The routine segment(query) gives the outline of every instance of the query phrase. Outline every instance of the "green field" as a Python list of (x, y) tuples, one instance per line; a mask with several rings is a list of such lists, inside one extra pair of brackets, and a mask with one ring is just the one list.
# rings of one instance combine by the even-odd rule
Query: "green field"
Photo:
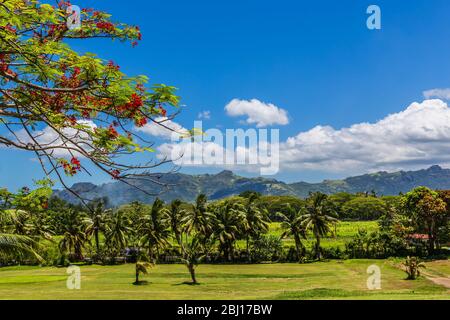
[[(378, 221), (342, 221), (337, 223), (336, 228), (336, 237), (330, 235), (326, 237), (321, 240), (321, 246), (325, 248), (334, 247), (345, 248), (345, 243), (348, 242), (357, 234), (358, 230), (365, 230), (368, 232), (372, 232), (378, 230)], [(270, 223), (269, 234), (279, 236), (282, 234), (281, 223)], [(315, 241), (311, 232), (308, 232), (308, 240), (302, 240), (307, 248), (311, 249)], [(291, 238), (286, 238), (282, 240), (285, 247), (295, 246), (294, 240)], [(236, 243), (239, 248), (245, 248), (245, 242), (241, 240)]]
[[(184, 265), (159, 265), (143, 278), (148, 281), (148, 285), (136, 286), (131, 284), (134, 280), (134, 265), (104, 266), (81, 266), (81, 290), (70, 290), (66, 288), (66, 268), (14, 267), (0, 268), (0, 299), (180, 299), (450, 299), (450, 291), (444, 287), (434, 284), (426, 278), (421, 278), (415, 281), (404, 280), (405, 276), (404, 272), (395, 268), (390, 260), (349, 260), (340, 261), (319, 262), (308, 264), (219, 265), (199, 265), (198, 270), (198, 279), (201, 284), (197, 286), (183, 284), (190, 279)], [(382, 270), (382, 290), (368, 291), (366, 284), (368, 275), (366, 271), (368, 266), (376, 263)], [(428, 271), (447, 272), (450, 268), (450, 261), (428, 262)]]

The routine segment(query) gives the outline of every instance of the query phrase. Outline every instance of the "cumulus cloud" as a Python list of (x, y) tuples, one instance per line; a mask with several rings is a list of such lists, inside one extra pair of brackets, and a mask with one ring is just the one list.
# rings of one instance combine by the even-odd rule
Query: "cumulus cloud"
[(178, 136), (187, 134), (188, 130), (179, 124), (171, 120), (166, 117), (159, 117), (154, 120), (158, 123), (150, 122), (142, 127), (136, 127), (134, 130), (139, 131), (152, 136), (157, 137), (168, 139), (175, 139), (178, 137), (173, 137), (174, 135)]
[[(421, 103), (414, 102), (404, 110), (387, 116), (379, 121), (371, 123), (359, 123), (339, 129), (324, 125), (319, 125), (307, 131), (301, 132), (279, 143), (275, 149), (279, 151), (279, 160), (282, 171), (299, 171), (310, 170), (337, 173), (344, 175), (360, 174), (369, 171), (409, 169), (416, 169), (435, 164), (450, 166), (450, 107), (441, 100), (426, 100)], [(161, 145), (159, 149), (165, 155), (175, 154), (191, 156), (193, 149), (195, 154), (203, 154), (206, 147), (215, 151), (219, 155), (226, 151), (222, 146), (210, 142), (194, 147), (188, 140), (178, 144), (174, 143)], [(241, 170), (254, 171), (258, 166), (248, 165), (234, 166)], [(253, 154), (256, 150), (237, 148), (236, 153), (247, 153)], [(190, 164), (198, 166), (205, 166), (204, 162)], [(213, 164), (213, 159), (209, 159), (209, 165)]]
[(248, 100), (244, 100), (234, 99), (225, 106), (225, 109), (228, 115), (234, 117), (243, 116), (247, 116), (246, 123), (249, 124), (254, 124), (258, 127), (263, 127), (277, 125), (287, 125), (289, 122), (288, 114), (287, 111), (278, 107), (273, 104), (267, 103), (262, 102), (256, 99)]
[[(72, 143), (62, 139), (60, 135), (55, 130), (48, 126), (44, 128), (44, 129), (32, 132), (34, 139), (40, 145), (44, 147), (52, 147), (52, 155), (58, 157), (70, 157), (71, 153), (65, 148), (74, 148), (80, 150), (77, 146)], [(71, 128), (66, 128), (62, 130), (63, 135), (69, 140), (76, 142), (89, 141), (89, 133)], [(15, 133), (19, 141), (26, 144), (36, 144), (24, 128)], [(86, 126), (87, 129), (93, 129), (97, 127), (93, 121), (89, 120), (79, 120), (78, 124)], [(80, 143), (80, 146), (86, 151), (90, 151), (89, 146)], [(82, 155), (72, 150), (72, 154), (75, 156), (82, 157)]]
[(423, 92), (424, 97), (427, 99), (433, 98), (437, 98), (445, 100), (450, 100), (450, 88), (439, 89), (438, 87), (438, 89), (434, 89), (428, 90)]
[(283, 168), (297, 170), (308, 169), (326, 171), (351, 173), (382, 169), (391, 170), (410, 167), (415, 168), (433, 164), (450, 164), (450, 110), (447, 104), (440, 100), (427, 100), (421, 103), (413, 103), (404, 111), (390, 115), (375, 123), (361, 123), (337, 130), (329, 126), (317, 126), (306, 132), (301, 132), (280, 145), (280, 158)]

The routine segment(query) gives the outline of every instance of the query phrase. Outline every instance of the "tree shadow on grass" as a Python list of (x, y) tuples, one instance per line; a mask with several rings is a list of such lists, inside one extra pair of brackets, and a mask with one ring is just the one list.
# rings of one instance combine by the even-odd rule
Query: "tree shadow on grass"
[(198, 283), (195, 283), (188, 281), (186, 281), (181, 283), (175, 284), (173, 285), (176, 286), (187, 285), (192, 286), (198, 286), (202, 284)]
[(131, 283), (134, 285), (137, 286), (147, 285), (152, 283), (145, 280), (141, 280), (141, 281)]

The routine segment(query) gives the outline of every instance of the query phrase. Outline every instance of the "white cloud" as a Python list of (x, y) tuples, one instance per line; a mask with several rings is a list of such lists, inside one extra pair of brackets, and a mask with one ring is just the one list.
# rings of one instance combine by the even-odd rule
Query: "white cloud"
[(260, 101), (256, 99), (248, 100), (244, 100), (234, 99), (226, 105), (225, 109), (228, 115), (233, 117), (242, 116), (247, 116), (246, 123), (249, 124), (254, 124), (258, 127), (263, 127), (277, 125), (287, 125), (289, 122), (288, 115), (287, 111), (278, 107), (273, 104), (268, 104)]
[(337, 130), (329, 126), (317, 126), (308, 131), (300, 133), (280, 145), (280, 160), (283, 168), (297, 170), (308, 169), (335, 172), (355, 173), (376, 170), (393, 170), (407, 168), (418, 168), (433, 164), (450, 164), (450, 110), (446, 103), (440, 100), (427, 100), (421, 103), (413, 103), (404, 111), (390, 115), (375, 123), (361, 123)]
[(179, 124), (171, 120), (166, 117), (159, 117), (154, 120), (162, 124), (162, 125), (153, 122), (149, 122), (149, 123), (142, 127), (136, 127), (135, 130), (145, 133), (152, 136), (159, 137), (167, 139), (172, 139), (170, 138), (177, 139), (172, 135), (177, 135), (177, 136), (186, 134), (189, 131), (183, 127)]
[[(281, 171), (302, 171), (309, 170), (350, 175), (383, 170), (417, 169), (436, 164), (450, 166), (450, 109), (444, 101), (437, 100), (426, 100), (421, 103), (413, 103), (403, 111), (389, 115), (375, 123), (359, 123), (340, 129), (335, 129), (330, 126), (317, 126), (307, 131), (301, 132), (279, 144), (279, 154)], [(192, 144), (185, 141), (179, 144), (173, 143), (161, 145), (159, 150), (162, 154), (171, 155), (173, 149), (179, 150), (179, 155), (191, 156)], [(250, 165), (244, 166), (240, 165), (235, 167), (241, 170), (254, 171), (257, 167)], [(221, 153), (224, 149), (219, 145), (213, 145), (207, 146)], [(199, 146), (194, 150), (194, 154), (201, 154), (204, 150)], [(199, 162), (198, 167), (206, 166)], [(238, 154), (244, 150), (236, 150)]]
[(424, 97), (427, 99), (433, 98), (437, 98), (445, 100), (450, 100), (450, 88), (439, 89), (438, 87), (438, 89), (434, 89), (428, 90), (423, 92)]
[(208, 109), (207, 111), (203, 111), (198, 114), (198, 119), (202, 119), (209, 120), (211, 117), (211, 113)]
[[(44, 128), (44, 129), (32, 132), (34, 138), (41, 147), (51, 147), (54, 149), (47, 151), (57, 157), (70, 157), (71, 155), (67, 147), (80, 150), (77, 146), (69, 142), (65, 142), (55, 130), (48, 126)], [(66, 128), (62, 130), (63, 135), (68, 139), (77, 143), (84, 141), (89, 141), (89, 137), (88, 133), (71, 128)], [(29, 144), (36, 144), (24, 129), (20, 129), (16, 134), (21, 143)], [(84, 125), (89, 129), (93, 129), (97, 127), (93, 121), (89, 120), (80, 120), (77, 124)], [(87, 144), (80, 143), (80, 147), (89, 152), (90, 148)], [(83, 157), (77, 152), (72, 150), (72, 155), (79, 157)]]

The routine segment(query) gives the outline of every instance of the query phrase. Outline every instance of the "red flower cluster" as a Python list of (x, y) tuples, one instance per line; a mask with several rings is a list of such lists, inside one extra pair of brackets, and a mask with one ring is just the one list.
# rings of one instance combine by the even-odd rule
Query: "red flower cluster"
[[(61, 33), (67, 30), (67, 26), (65, 24), (55, 25), (57, 24), (53, 24), (51, 25), (50, 25), (47, 33), (47, 37), (50, 37), (55, 35), (61, 35)], [(40, 37), (40, 35), (37, 36)], [(58, 33), (60, 34), (57, 34)]]
[(131, 106), (135, 109), (137, 109), (143, 106), (143, 102), (142, 97), (135, 93), (133, 93), (131, 97), (131, 102), (130, 100)]
[(71, 5), (70, 1), (66, 1), (60, 0), (62, 1), (58, 1), (58, 5), (60, 8), (63, 7), (67, 7), (71, 6)]
[(120, 69), (120, 66), (116, 64), (113, 61), (109, 61), (107, 65), (108, 67), (117, 71), (121, 70)]
[(6, 55), (4, 54), (0, 54), (0, 72), (4, 73), (12, 77), (14, 77), (18, 74), (16, 73), (10, 69), (9, 68), (9, 64), (5, 61), (6, 57)]
[(102, 12), (98, 11), (94, 11), (93, 14), (93, 18), (96, 18), (102, 14)]
[(91, 118), (90, 117), (90, 111), (92, 110), (88, 109), (83, 109), (82, 112), (82, 116), (87, 119)]
[(65, 94), (60, 92), (54, 93), (43, 92), (37, 91), (31, 91), (30, 94), (36, 102), (37, 101), (38, 101), (44, 104), (46, 108), (48, 108), (53, 111), (57, 113), (62, 113), (62, 111), (66, 105), (66, 98)]
[(81, 70), (79, 67), (75, 67), (73, 70), (73, 71), (69, 78), (65, 75), (64, 74), (61, 78), (61, 84), (59, 84), (63, 87), (72, 88), (76, 88), (80, 86), (81, 82), (79, 79), (79, 75), (81, 74)]
[(138, 127), (142, 127), (146, 125), (148, 121), (147, 118), (143, 117), (141, 118), (139, 118), (135, 120), (135, 125)]
[(142, 40), (142, 32), (141, 34), (140, 29), (137, 25), (135, 28), (136, 28), (137, 34), (137, 38), (139, 41)]
[(67, 117), (67, 121), (68, 121), (70, 125), (75, 126), (77, 124), (77, 120), (75, 116), (73, 115)]
[(60, 162), (66, 174), (72, 176), (76, 174), (81, 170), (81, 164), (79, 160), (77, 158), (73, 157), (72, 158), (70, 162), (70, 163), (66, 160), (65, 159), (61, 159)]
[(165, 109), (161, 106), (159, 106), (159, 109), (162, 116), (165, 117), (167, 116), (167, 110)]
[(110, 125), (108, 129), (108, 134), (111, 139), (116, 139), (119, 135), (119, 134), (116, 130), (113, 125)]
[(139, 95), (135, 93), (133, 93), (131, 97), (129, 102), (123, 105), (118, 107), (118, 111), (123, 112), (127, 111), (131, 112), (131, 116), (133, 116), (137, 110), (143, 106), (144, 105), (143, 98)]
[(111, 169), (110, 173), (113, 179), (118, 180), (120, 176), (120, 171), (116, 169), (112, 170)]
[(100, 29), (104, 31), (111, 32), (115, 31), (115, 27), (113, 23), (105, 21), (101, 21), (103, 22), (98, 22), (96, 25), (97, 28)]
[(72, 157), (71, 162), (71, 164), (76, 168), (74, 169), (80, 170), (81, 168), (81, 164), (79, 160), (75, 157)]

